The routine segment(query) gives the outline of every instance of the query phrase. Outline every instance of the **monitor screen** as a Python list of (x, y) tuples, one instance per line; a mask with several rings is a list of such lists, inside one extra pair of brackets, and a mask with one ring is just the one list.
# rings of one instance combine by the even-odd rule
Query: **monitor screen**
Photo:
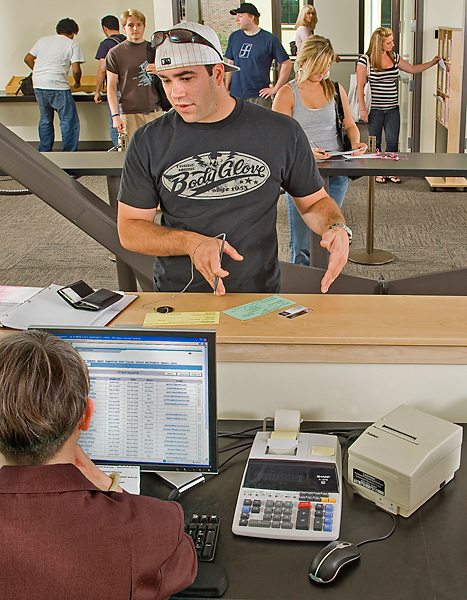
[(137, 464), (144, 470), (217, 473), (217, 433), (215, 331), (191, 330), (172, 330), (107, 327), (98, 328), (66, 327), (39, 327), (44, 330), (69, 342), (79, 353), (88, 367), (90, 379), (90, 395), (96, 406), (90, 429), (81, 433), (79, 444), (94, 462), (119, 464)]

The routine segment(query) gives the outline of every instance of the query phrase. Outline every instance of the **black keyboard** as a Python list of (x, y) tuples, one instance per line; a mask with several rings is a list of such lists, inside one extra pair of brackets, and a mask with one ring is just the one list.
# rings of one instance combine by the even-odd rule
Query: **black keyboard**
[(213, 561), (215, 554), (219, 532), (220, 518), (216, 515), (210, 515), (193, 513), (188, 522), (185, 523), (185, 530), (192, 538), (194, 542), (197, 555), (199, 561)]

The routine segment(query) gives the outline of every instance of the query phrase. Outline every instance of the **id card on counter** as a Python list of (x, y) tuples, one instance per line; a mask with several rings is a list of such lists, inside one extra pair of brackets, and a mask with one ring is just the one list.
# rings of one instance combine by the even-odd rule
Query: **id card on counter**
[(278, 315), (291, 319), (301, 316), (308, 313), (312, 312), (312, 309), (300, 305), (296, 305), (296, 306), (278, 313)]

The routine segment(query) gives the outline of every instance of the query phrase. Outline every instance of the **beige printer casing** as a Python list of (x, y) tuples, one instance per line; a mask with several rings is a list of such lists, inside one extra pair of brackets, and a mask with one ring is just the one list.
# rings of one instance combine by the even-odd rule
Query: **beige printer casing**
[(402, 405), (366, 429), (348, 449), (348, 481), (357, 492), (372, 501), (386, 511), (408, 517), (455, 476), (455, 471), (459, 468), (463, 430), (460, 426), (405, 405)]

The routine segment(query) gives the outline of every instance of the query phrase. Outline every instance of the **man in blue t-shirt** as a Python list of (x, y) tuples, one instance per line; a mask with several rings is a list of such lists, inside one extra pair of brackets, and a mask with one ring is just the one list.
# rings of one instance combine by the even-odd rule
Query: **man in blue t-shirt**
[[(98, 48), (95, 58), (99, 61), (99, 65), (96, 78), (96, 87), (94, 97), (95, 103), (102, 103), (101, 92), (106, 76), (105, 59), (110, 49), (126, 39), (125, 35), (120, 34), (120, 25), (117, 17), (112, 15), (108, 15), (102, 18), (101, 23), (106, 39), (101, 42)], [(113, 127), (112, 122), (111, 113), (109, 107), (109, 118), (110, 134), (114, 149), (118, 148), (118, 131)]]
[[(241, 68), (238, 72), (226, 72), (226, 85), (232, 96), (245, 99), (268, 108), (272, 107), (272, 97), (287, 81), (293, 64), (277, 36), (259, 28), (260, 13), (252, 3), (243, 3), (236, 9), (230, 10), (231, 14), (235, 16), (239, 30), (234, 32), (229, 36), (228, 45), (225, 55), (229, 62)], [(270, 70), (274, 58), (281, 65), (279, 76), (275, 85), (270, 88)]]

